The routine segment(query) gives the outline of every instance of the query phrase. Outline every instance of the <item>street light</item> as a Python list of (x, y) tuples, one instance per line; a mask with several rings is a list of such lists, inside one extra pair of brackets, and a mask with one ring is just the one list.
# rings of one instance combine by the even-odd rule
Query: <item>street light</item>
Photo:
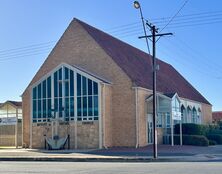
[(140, 8), (140, 5), (138, 1), (134, 1), (134, 6), (136, 9)]
[[(155, 49), (155, 35), (156, 31), (155, 26), (150, 26), (152, 25), (147, 24), (151, 29), (152, 33), (153, 43), (153, 158), (156, 159), (157, 157), (157, 139), (156, 122), (156, 66)], [(141, 37), (146, 39), (146, 43), (149, 55), (150, 53), (148, 42), (148, 38), (145, 27), (144, 20), (141, 7), (138, 1), (134, 1), (134, 6), (136, 9), (140, 9), (140, 13), (143, 26), (143, 28), (145, 36)]]
[(147, 35), (145, 27), (144, 19), (143, 16), (142, 9), (139, 2), (138, 1), (134, 1), (134, 6), (135, 8), (140, 10), (140, 14), (143, 27), (144, 33), (146, 37), (145, 36), (147, 48), (148, 49), (148, 53), (150, 53), (150, 49), (149, 48)]

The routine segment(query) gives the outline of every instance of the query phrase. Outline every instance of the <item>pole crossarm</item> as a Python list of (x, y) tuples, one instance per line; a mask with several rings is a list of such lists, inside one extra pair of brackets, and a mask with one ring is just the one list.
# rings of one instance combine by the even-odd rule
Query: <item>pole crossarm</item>
[[(163, 33), (161, 34), (157, 34), (154, 36), (158, 37), (170, 35), (173, 35), (173, 33)], [(145, 38), (152, 38), (153, 36), (154, 35), (150, 35), (146, 36), (141, 36), (137, 37), (140, 39)]]

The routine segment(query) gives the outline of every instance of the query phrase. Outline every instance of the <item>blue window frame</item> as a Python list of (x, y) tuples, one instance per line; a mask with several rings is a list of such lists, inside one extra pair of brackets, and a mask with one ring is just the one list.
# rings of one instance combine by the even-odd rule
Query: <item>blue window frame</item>
[(71, 69), (70, 71), (70, 79), (69, 77), (70, 84), (69, 82), (70, 86), (70, 96), (74, 96), (74, 73)]
[(94, 82), (93, 83), (93, 90), (94, 88), (93, 92), (94, 90), (94, 95), (98, 95), (98, 83)]
[(81, 90), (82, 92), (81, 88), (82, 84), (81, 86), (81, 75), (77, 73), (77, 96), (81, 96)]
[(65, 79), (68, 79), (69, 77), (69, 69), (65, 67), (64, 70), (65, 68)]
[(51, 76), (47, 78), (47, 98), (51, 98)]
[(37, 90), (35, 86), (33, 89), (33, 99), (36, 99), (37, 97)]
[(36, 119), (37, 115), (37, 107), (36, 109), (37, 101), (35, 99), (33, 102), (33, 119)]
[[(60, 118), (64, 119), (66, 121), (70, 121), (75, 120), (75, 113), (77, 121), (89, 121), (98, 120), (99, 113), (99, 109), (98, 100), (99, 100), (98, 93), (98, 83), (91, 79), (87, 77), (68, 68), (63, 66), (63, 67), (54, 72), (49, 76), (43, 80), (32, 89), (32, 98), (33, 102), (32, 104), (33, 122), (46, 122), (46, 121), (50, 122), (52, 117), (55, 112), (58, 112)], [(75, 98), (77, 103), (75, 104)]]
[(42, 91), (41, 84), (39, 84), (38, 87), (38, 99), (41, 99), (42, 95)]
[(54, 75), (54, 97), (58, 97), (58, 81), (57, 72), (55, 72)]
[(43, 83), (42, 87), (43, 85), (43, 98), (46, 98), (46, 80), (44, 80)]

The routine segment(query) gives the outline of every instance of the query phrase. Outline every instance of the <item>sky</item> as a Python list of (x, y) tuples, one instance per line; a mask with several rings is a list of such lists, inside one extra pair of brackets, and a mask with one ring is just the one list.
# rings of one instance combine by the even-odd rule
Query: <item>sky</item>
[[(79, 19), (108, 33), (138, 48), (147, 52), (147, 48), (144, 40), (138, 39), (143, 33), (139, 11), (133, 7), (133, 0), (82, 0), (80, 1), (74, 0), (0, 0), (0, 72), (1, 76), (0, 85), (0, 102), (4, 102), (7, 100), (21, 100), (21, 95), (52, 49), (74, 17)], [(214, 111), (222, 110), (222, 46), (221, 42), (222, 38), (221, 30), (222, 24), (222, 1), (218, 0), (205, 1), (201, 0), (152, 0), (140, 0), (144, 18), (158, 27), (161, 33), (168, 32), (172, 32), (174, 36), (162, 37), (157, 43), (157, 48), (156, 53), (158, 58), (172, 65), (212, 104)], [(165, 25), (170, 21), (169, 25)], [(151, 31), (147, 30), (148, 34)], [(152, 43), (149, 43), (150, 48)]]

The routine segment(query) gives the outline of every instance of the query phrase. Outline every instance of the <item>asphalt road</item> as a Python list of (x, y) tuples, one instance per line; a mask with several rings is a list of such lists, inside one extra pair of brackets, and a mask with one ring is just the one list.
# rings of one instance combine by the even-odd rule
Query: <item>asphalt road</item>
[(39, 174), (37, 173), (43, 174), (47, 173), (56, 174), (114, 174), (112, 173), (119, 174), (177, 174), (222, 174), (222, 162), (207, 162), (181, 163), (183, 162), (175, 163), (98, 163), (94, 162), (88, 163), (86, 162), (82, 163), (74, 162), (76, 163), (70, 162), (0, 162), (0, 174), (24, 174), (28, 173)]

